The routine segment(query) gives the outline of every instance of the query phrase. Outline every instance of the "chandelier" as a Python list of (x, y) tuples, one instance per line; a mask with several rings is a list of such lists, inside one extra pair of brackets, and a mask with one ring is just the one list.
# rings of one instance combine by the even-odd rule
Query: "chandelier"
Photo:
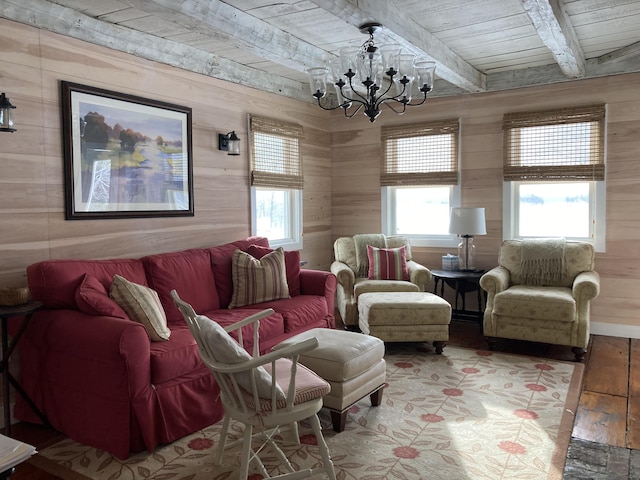
[[(374, 42), (374, 34), (382, 29), (382, 25), (378, 23), (366, 23), (359, 27), (361, 33), (369, 35), (369, 39), (360, 47), (347, 47), (340, 49), (340, 57), (332, 60), (329, 66), (318, 67), (307, 70), (312, 94), (321, 108), (328, 110), (343, 108), (346, 117), (351, 118), (364, 107), (364, 113), (373, 123), (379, 114), (381, 105), (385, 104), (398, 115), (404, 113), (407, 106), (417, 106), (425, 103), (428, 93), (432, 90), (436, 63), (402, 51), (402, 47), (394, 43), (377, 47)], [(334, 83), (338, 99), (338, 106), (327, 101), (321, 102), (327, 92), (327, 83)], [(418, 98), (412, 102), (414, 96)]]

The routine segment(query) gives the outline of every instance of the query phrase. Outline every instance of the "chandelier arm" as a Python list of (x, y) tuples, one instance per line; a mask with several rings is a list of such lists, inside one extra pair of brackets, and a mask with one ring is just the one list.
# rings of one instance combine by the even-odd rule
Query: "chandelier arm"
[[(388, 97), (390, 98), (383, 99), (379, 101), (376, 105), (376, 107), (377, 107), (383, 104), (385, 105), (397, 114), (401, 114), (405, 112), (406, 110), (406, 104), (403, 102), (392, 97)], [(402, 110), (398, 110), (392, 106), (391, 101), (392, 101), (403, 106)]]
[[(386, 95), (390, 90), (393, 85), (393, 75), (392, 77), (391, 75), (389, 84), (385, 91), (377, 95), (378, 99), (380, 99)], [(404, 86), (403, 91), (398, 95), (394, 97), (388, 97), (388, 99), (393, 99), (394, 99), (403, 94), (406, 87), (407, 86)], [(386, 100), (388, 100), (387, 99), (383, 99)]]
[(427, 95), (425, 92), (424, 97), (420, 102), (416, 103), (407, 103), (407, 106), (419, 106), (425, 103), (427, 99)]
[(344, 113), (346, 118), (350, 118), (354, 116), (360, 111), (364, 104), (361, 102), (357, 101), (360, 105), (350, 114), (347, 113), (347, 109), (344, 110)]
[[(340, 89), (341, 93), (344, 98), (353, 102), (357, 102), (365, 105), (369, 103), (368, 99), (359, 93), (358, 92), (357, 90), (353, 88), (352, 81), (352, 77), (348, 77), (349, 85), (352, 92), (360, 98), (358, 99), (352, 99), (343, 94), (342, 87), (340, 87)], [(371, 89), (367, 88), (367, 92), (369, 95), (370, 90)]]

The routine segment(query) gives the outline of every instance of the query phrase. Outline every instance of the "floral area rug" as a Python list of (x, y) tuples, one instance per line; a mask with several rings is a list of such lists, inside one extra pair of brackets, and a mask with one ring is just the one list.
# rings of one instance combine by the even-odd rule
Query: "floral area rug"
[[(332, 430), (329, 414), (323, 409), (320, 414), (324, 435), (330, 450), (338, 480), (416, 479), (491, 480), (561, 480), (580, 390), (584, 365), (538, 358), (451, 347), (446, 347), (443, 355), (437, 355), (423, 344), (394, 344), (386, 344), (387, 384), (380, 407), (372, 407), (367, 396), (350, 409), (345, 431), (337, 433)], [(43, 450), (31, 461), (41, 468), (67, 480), (88, 478), (101, 480), (132, 479), (185, 480), (217, 480), (237, 478), (238, 450), (226, 451), (221, 467), (213, 464), (214, 451), (219, 438), (220, 424), (216, 424), (156, 450), (152, 454), (142, 453), (121, 461), (104, 452), (66, 439)], [(293, 466), (310, 467), (320, 463), (315, 440), (308, 425), (300, 425), (301, 445), (287, 445), (285, 451)], [(261, 457), (270, 471), (280, 471), (275, 457), (267, 449)], [(241, 426), (232, 424), (232, 431), (239, 439)], [(261, 479), (260, 474), (252, 474), (251, 480)]]

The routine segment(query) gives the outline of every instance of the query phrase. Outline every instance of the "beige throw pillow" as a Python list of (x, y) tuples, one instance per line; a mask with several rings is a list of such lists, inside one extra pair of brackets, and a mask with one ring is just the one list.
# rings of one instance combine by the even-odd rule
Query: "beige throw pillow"
[(286, 275), (284, 251), (281, 247), (258, 259), (240, 250), (235, 250), (232, 259), (232, 269), (233, 293), (229, 308), (233, 308), (265, 302), (278, 299), (290, 297)]
[(133, 283), (122, 277), (116, 274), (110, 287), (109, 296), (121, 307), (131, 320), (141, 323), (145, 328), (151, 341), (165, 341), (169, 339), (171, 333), (167, 325), (166, 315), (163, 309), (157, 293), (149, 287)]
[[(216, 322), (203, 315), (197, 315), (195, 319), (199, 327), (202, 338), (206, 342), (216, 361), (221, 363), (230, 364), (245, 362), (254, 358), (245, 350)], [(260, 398), (271, 399), (272, 377), (262, 365), (254, 369), (257, 393)], [(236, 375), (236, 379), (239, 385), (247, 392), (252, 392), (251, 383), (251, 375), (250, 370)], [(285, 395), (280, 386), (276, 384), (276, 397), (279, 401), (285, 399)]]

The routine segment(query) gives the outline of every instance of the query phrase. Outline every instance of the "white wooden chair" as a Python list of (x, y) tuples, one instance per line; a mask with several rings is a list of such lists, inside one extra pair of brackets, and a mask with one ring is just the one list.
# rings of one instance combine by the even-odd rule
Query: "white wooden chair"
[[(315, 337), (260, 356), (259, 351), (259, 320), (273, 314), (273, 309), (266, 309), (225, 328), (207, 317), (196, 313), (190, 305), (179, 298), (175, 289), (170, 293), (176, 305), (184, 317), (197, 343), (201, 359), (213, 374), (221, 390), (221, 399), (224, 410), (223, 428), (214, 461), (217, 466), (221, 463), (230, 421), (234, 420), (244, 424), (244, 434), (242, 439), (229, 446), (242, 442), (241, 463), (238, 479), (247, 479), (249, 466), (252, 462), (265, 478), (294, 479), (308, 478), (323, 472), (332, 480), (336, 479), (333, 466), (317, 415), (323, 404), (322, 396), (330, 391), (329, 384), (310, 370), (298, 363), (299, 354), (314, 348), (319, 344)], [(321, 467), (295, 471), (276, 441), (276, 433), (288, 430), (294, 443), (299, 443), (297, 421), (309, 419), (316, 438), (322, 460)], [(270, 477), (258, 455), (265, 445), (269, 446), (289, 472)], [(253, 335), (253, 357), (243, 349), (243, 327), (250, 327)], [(238, 342), (228, 334), (237, 330)], [(260, 440), (261, 444), (253, 449), (254, 440)]]

